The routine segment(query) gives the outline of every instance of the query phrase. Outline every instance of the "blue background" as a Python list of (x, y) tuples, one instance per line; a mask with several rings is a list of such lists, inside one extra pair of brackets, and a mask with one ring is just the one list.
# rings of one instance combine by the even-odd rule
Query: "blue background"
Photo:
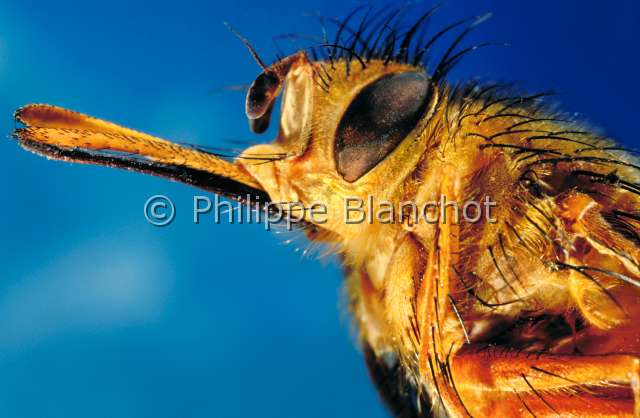
[[(189, 211), (195, 189), (127, 172), (50, 162), (20, 150), (12, 140), (0, 141), (0, 179), (3, 195), (0, 220), (0, 417), (244, 417), (320, 417), (387, 416), (369, 382), (343, 302), (340, 267), (334, 260), (301, 259), (304, 239), (284, 246), (284, 238), (264, 231), (261, 225), (193, 225)], [(250, 83), (259, 71), (245, 49), (221, 24), (226, 20), (248, 37), (267, 60), (275, 58), (272, 35), (291, 32), (320, 32), (309, 11), (340, 17), (358, 3), (346, 1), (308, 3), (295, 1), (175, 2), (135, 2), (116, 0), (101, 2), (3, 0), (0, 4), (0, 132), (8, 134), (13, 127), (12, 111), (27, 102), (42, 102), (61, 105), (171, 139), (215, 146), (228, 146), (227, 140), (268, 140), (249, 135), (243, 113), (243, 93), (224, 91), (225, 86)], [(502, 2), (450, 0), (436, 17), (434, 28), (461, 18), (494, 10), (495, 17), (479, 29), (473, 41), (507, 41), (512, 47), (488, 49), (473, 55), (452, 73), (452, 80), (480, 75), (492, 79), (519, 81), (528, 91), (557, 90), (562, 108), (588, 115), (592, 123), (629, 146), (637, 146), (640, 7), (637, 2), (554, 1)], [(179, 215), (169, 228), (149, 226), (141, 213), (144, 201), (158, 192), (174, 199)], [(293, 45), (283, 41), (282, 48), (292, 52)]]

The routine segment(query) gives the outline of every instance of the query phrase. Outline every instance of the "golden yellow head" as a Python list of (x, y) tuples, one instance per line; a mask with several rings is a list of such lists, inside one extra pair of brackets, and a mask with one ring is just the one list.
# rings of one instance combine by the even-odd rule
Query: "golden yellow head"
[[(439, 86), (432, 84), (423, 67), (374, 59), (367, 62), (343, 60), (331, 62), (311, 62), (303, 52), (284, 60), (293, 60), (282, 79), (283, 89), (279, 135), (273, 143), (257, 145), (246, 150), (246, 155), (282, 155), (286, 157), (269, 161), (237, 160), (276, 202), (300, 202), (310, 209), (316, 203), (326, 206), (326, 216), (318, 217), (323, 228), (347, 240), (354, 234), (362, 234), (362, 225), (351, 227), (344, 222), (345, 197), (366, 201), (370, 195), (380, 200), (391, 200), (397, 198), (405, 179), (423, 156), (422, 151), (427, 145), (427, 126), (435, 110)], [(248, 95), (248, 103), (253, 102), (253, 96), (265, 96), (255, 91), (263, 87), (254, 83)], [(305, 220), (313, 223), (312, 212), (305, 210)]]

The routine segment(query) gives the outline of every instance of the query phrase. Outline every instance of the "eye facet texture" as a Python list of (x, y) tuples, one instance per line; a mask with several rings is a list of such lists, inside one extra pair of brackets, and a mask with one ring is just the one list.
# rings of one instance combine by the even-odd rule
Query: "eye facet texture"
[(401, 141), (415, 128), (429, 103), (430, 93), (430, 83), (426, 74), (415, 72), (386, 75), (375, 81), (363, 89), (354, 99), (343, 116), (337, 128), (334, 152), (338, 171), (346, 181), (354, 182), (373, 168), (398, 146)]

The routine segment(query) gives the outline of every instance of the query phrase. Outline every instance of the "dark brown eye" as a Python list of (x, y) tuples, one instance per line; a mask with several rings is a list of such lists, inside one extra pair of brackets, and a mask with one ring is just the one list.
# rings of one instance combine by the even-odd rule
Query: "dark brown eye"
[(398, 146), (401, 141), (414, 129), (429, 104), (430, 92), (430, 81), (424, 73), (408, 72), (399, 74), (384, 76), (363, 89), (351, 103), (338, 125), (334, 150), (338, 172), (349, 182), (355, 181), (374, 167)]

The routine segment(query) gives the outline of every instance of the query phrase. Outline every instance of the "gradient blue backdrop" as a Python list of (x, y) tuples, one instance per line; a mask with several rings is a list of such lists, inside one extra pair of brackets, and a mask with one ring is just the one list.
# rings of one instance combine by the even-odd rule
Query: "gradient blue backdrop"
[[(189, 211), (194, 190), (184, 186), (125, 172), (51, 162), (21, 151), (12, 140), (0, 141), (0, 179), (3, 197), (0, 220), (0, 417), (323, 417), (386, 416), (369, 381), (341, 300), (341, 275), (337, 262), (303, 259), (293, 250), (300, 244), (282, 245), (283, 239), (263, 231), (261, 226), (193, 225)], [(224, 147), (226, 139), (257, 139), (248, 133), (243, 113), (243, 94), (220, 91), (223, 86), (250, 83), (258, 70), (244, 48), (221, 24), (226, 19), (250, 39), (269, 61), (276, 54), (270, 36), (281, 33), (319, 30), (308, 11), (340, 16), (357, 4), (353, 0), (307, 3), (293, 1), (177, 2), (135, 2), (116, 0), (101, 2), (3, 0), (0, 4), (0, 132), (7, 135), (13, 127), (13, 109), (28, 102), (45, 102), (64, 106), (176, 140)], [(588, 115), (592, 122), (629, 146), (637, 146), (640, 7), (637, 2), (556, 1), (516, 2), (450, 0), (437, 16), (440, 26), (462, 17), (494, 11), (496, 16), (472, 39), (510, 42), (511, 48), (488, 49), (468, 59), (452, 75), (453, 79), (482, 75), (492, 79), (515, 80), (531, 91), (555, 89), (564, 109)], [(168, 228), (152, 228), (141, 215), (144, 201), (157, 192), (172, 197), (179, 211), (176, 221)]]

